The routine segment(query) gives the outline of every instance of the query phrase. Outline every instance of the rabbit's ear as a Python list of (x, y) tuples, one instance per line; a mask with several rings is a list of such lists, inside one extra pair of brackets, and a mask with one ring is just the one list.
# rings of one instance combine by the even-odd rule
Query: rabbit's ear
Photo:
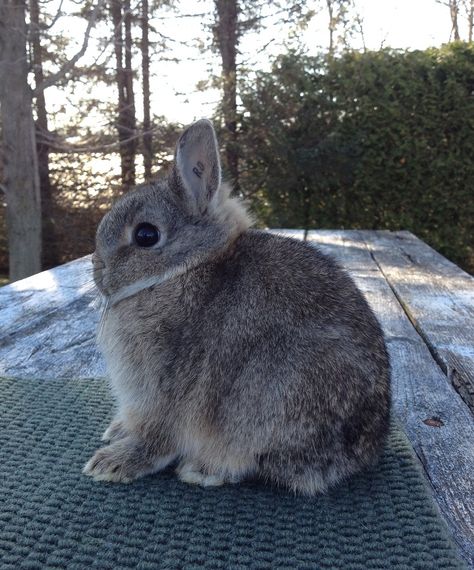
[(218, 191), (221, 181), (221, 171), (216, 136), (211, 122), (205, 118), (196, 122), (183, 132), (178, 141), (176, 149), (174, 170), (186, 192), (188, 200), (192, 202), (193, 210), (196, 206), (201, 213), (207, 209), (209, 203)]

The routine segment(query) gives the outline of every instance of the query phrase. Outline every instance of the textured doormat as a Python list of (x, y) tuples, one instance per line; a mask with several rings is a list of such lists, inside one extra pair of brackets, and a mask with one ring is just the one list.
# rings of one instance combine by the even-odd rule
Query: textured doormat
[(384, 455), (378, 466), (326, 495), (313, 498), (297, 497), (285, 491), (272, 489), (257, 482), (207, 489), (187, 485), (178, 481), (171, 470), (127, 485), (94, 482), (80, 473), (83, 465), (100, 443), (100, 436), (111, 416), (112, 404), (104, 381), (0, 380), (0, 568), (5, 569), (158, 569), (323, 569), (332, 570), (407, 569), (448, 569), (461, 568), (452, 545), (430, 499), (408, 443), (398, 429), (393, 429)]

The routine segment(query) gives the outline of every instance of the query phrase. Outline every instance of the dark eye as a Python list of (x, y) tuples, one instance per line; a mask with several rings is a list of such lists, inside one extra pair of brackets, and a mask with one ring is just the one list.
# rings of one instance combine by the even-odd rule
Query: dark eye
[(134, 234), (134, 239), (136, 244), (141, 247), (150, 247), (154, 245), (158, 242), (160, 237), (160, 233), (158, 229), (153, 225), (149, 223), (143, 223), (138, 225), (135, 229)]

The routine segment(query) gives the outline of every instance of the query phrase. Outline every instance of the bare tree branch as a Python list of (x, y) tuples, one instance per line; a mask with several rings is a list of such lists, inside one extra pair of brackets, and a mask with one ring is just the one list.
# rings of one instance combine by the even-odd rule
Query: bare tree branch
[(98, 1), (90, 17), (84, 36), (82, 45), (79, 51), (74, 55), (72, 59), (65, 63), (59, 71), (51, 75), (44, 80), (42, 84), (36, 86), (33, 92), (33, 96), (37, 96), (38, 92), (47, 88), (55, 84), (69, 72), (73, 69), (78, 60), (84, 55), (88, 47), (89, 40), (92, 29), (94, 26), (99, 12), (106, 0), (98, 0)]
[(56, 13), (56, 14), (53, 19), (49, 25), (45, 27), (46, 30), (50, 30), (55, 24), (58, 20), (59, 18), (62, 14), (62, 9), (63, 1), (65, 0), (60, 0), (60, 4)]
[[(104, 46), (95, 58), (91, 65), (88, 68), (93, 69), (97, 64), (99, 60), (103, 55), (109, 48), (110, 46), (110, 42), (106, 42)], [(134, 14), (138, 9), (141, 3), (141, 0), (137, 0), (137, 2), (131, 9), (131, 13)], [(125, 18), (125, 14), (123, 14), (118, 24), (119, 28), (122, 24)]]
[(110, 143), (94, 143), (95, 136), (88, 140), (90, 141), (85, 141), (81, 144), (69, 144), (66, 142), (60, 142), (54, 139), (53, 138), (49, 144), (52, 152), (71, 153), (104, 153), (111, 152), (115, 150), (119, 150), (121, 144), (127, 143), (132, 141), (136, 141), (145, 135), (150, 134), (159, 133), (161, 129), (158, 125), (147, 130), (136, 130), (135, 134), (123, 140)]
[(209, 12), (205, 12), (193, 14), (179, 14), (167, 16), (155, 16), (154, 15), (153, 20), (166, 20), (172, 19), (193, 18), (198, 18), (196, 17), (202, 18), (211, 14), (210, 10)]
[(355, 25), (360, 36), (362, 42), (364, 54), (367, 51), (366, 40), (365, 40), (364, 21), (362, 16), (357, 8), (355, 0), (354, 0), (352, 4), (352, 6), (355, 11), (354, 22), (355, 20)]

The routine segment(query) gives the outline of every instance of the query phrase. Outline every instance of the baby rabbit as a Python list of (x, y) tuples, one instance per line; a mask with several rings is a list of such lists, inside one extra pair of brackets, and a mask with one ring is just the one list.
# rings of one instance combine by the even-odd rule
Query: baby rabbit
[(93, 261), (95, 282), (109, 303), (98, 340), (107, 362), (112, 389), (118, 405), (117, 415), (102, 437), (110, 444), (98, 450), (85, 466), (83, 472), (97, 480), (127, 482), (162, 469), (177, 460), (177, 474), (182, 481), (209, 486), (256, 476), (308, 495), (324, 491), (374, 462), (381, 450), (388, 429), (390, 400), (389, 365), (383, 335), (374, 315), (348, 275), (318, 249), (298, 241), (250, 229), (251, 222), (242, 203), (223, 186), (215, 132), (209, 120), (199, 120), (184, 132), (177, 143), (174, 165), (166, 179), (139, 188), (121, 198), (99, 224)]

